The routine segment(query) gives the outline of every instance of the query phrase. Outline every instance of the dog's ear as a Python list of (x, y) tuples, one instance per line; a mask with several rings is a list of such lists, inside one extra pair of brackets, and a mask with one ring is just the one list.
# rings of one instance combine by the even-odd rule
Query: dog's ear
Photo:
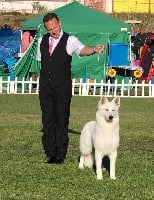
[(108, 101), (107, 97), (103, 96), (102, 96), (100, 100), (100, 102), (102, 105), (106, 103), (107, 101), (108, 103)]
[(115, 97), (112, 101), (119, 109), (120, 106), (120, 97)]

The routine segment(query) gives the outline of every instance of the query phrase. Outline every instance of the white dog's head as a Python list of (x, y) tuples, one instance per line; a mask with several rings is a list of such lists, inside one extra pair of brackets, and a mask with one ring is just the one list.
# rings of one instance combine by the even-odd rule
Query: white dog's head
[(104, 95), (100, 100), (98, 104), (98, 114), (102, 116), (106, 121), (111, 122), (115, 119), (113, 118), (119, 118), (118, 111), (118, 110), (120, 106), (120, 99), (119, 97), (115, 97), (112, 101), (108, 101), (108, 100)]

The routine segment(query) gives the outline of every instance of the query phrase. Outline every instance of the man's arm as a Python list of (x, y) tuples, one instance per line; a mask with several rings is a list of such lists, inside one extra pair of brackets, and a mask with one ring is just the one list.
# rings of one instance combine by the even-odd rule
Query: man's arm
[(42, 36), (40, 39), (39, 37), (37, 49), (36, 58), (37, 61), (41, 61), (41, 55), (40, 48), (40, 44), (42, 40)]
[(104, 50), (104, 45), (98, 45), (96, 46), (84, 46), (81, 50), (79, 55), (82, 56), (86, 56), (91, 55), (97, 53), (102, 53)]

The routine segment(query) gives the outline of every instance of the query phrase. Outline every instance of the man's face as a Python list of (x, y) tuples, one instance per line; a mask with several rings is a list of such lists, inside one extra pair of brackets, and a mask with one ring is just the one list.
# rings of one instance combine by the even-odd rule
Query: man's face
[(52, 37), (56, 39), (59, 38), (61, 29), (61, 22), (54, 18), (53, 19), (49, 21), (44, 23), (44, 25), (46, 29)]

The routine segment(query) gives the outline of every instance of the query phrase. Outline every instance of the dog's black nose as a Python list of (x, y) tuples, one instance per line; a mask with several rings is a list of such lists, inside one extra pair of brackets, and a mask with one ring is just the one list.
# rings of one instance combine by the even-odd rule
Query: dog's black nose
[(113, 118), (113, 116), (111, 114), (109, 117), (109, 120), (112, 120)]

